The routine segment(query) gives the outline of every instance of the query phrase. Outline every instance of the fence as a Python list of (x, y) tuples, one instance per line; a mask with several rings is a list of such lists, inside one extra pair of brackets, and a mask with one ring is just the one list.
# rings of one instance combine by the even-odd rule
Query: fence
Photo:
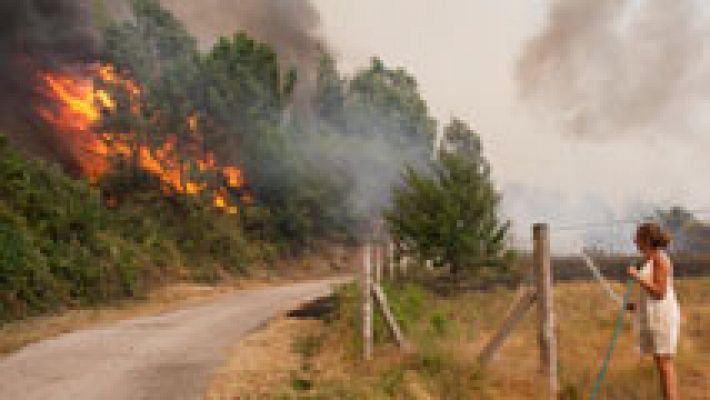
[[(569, 281), (590, 280), (594, 277), (580, 255), (552, 256), (552, 268), (555, 281)], [(693, 255), (687, 254), (671, 254), (674, 266), (674, 276), (678, 278), (686, 278), (706, 276), (710, 275), (710, 254), (706, 255), (697, 254)], [(591, 255), (597, 267), (607, 279), (622, 282), (626, 277), (626, 267), (639, 261), (639, 257), (628, 255)], [(532, 264), (532, 254), (523, 254), (519, 261), (520, 267), (525, 270), (530, 269)]]
[[(530, 269), (529, 279), (523, 279), (517, 295), (497, 333), (492, 336), (479, 354), (479, 360), (483, 366), (491, 360), (510, 334), (533, 306), (537, 306), (537, 332), (541, 372), (545, 375), (550, 400), (557, 398), (560, 392), (558, 370), (558, 355), (557, 318), (553, 301), (553, 282), (592, 280), (599, 282), (602, 290), (596, 291), (601, 295), (591, 300), (597, 304), (589, 304), (589, 298), (579, 299), (588, 303), (574, 316), (561, 315), (562, 322), (567, 322), (566, 318), (578, 318), (589, 310), (595, 309), (613, 318), (621, 300), (621, 290), (608, 282), (627, 280), (627, 266), (638, 263), (639, 257), (630, 254), (628, 243), (614, 243), (606, 249), (598, 243), (578, 243), (578, 254), (553, 255), (551, 249), (555, 234), (573, 229), (586, 229), (586, 226), (561, 228), (557, 232), (547, 224), (534, 224), (532, 232), (532, 252), (523, 255), (519, 263), (523, 270)], [(393, 277), (404, 270), (399, 267), (409, 264), (405, 257), (398, 266), (393, 253), (392, 243), (381, 243), (374, 244), (379, 250), (373, 252), (366, 250), (364, 257), (364, 270), (363, 281), (365, 285), (363, 296), (367, 296), (363, 308), (365, 344), (365, 357), (370, 358), (372, 349), (366, 338), (371, 338), (371, 318), (373, 298), (383, 305), (382, 311), (387, 315), (386, 300), (376, 283), (371, 285), (373, 273), (367, 274), (374, 265), (375, 282), (385, 277)], [(710, 239), (700, 235), (710, 234), (710, 229), (699, 229), (703, 222), (695, 221), (691, 231), (680, 231), (683, 236), (683, 246), (676, 245), (671, 255), (674, 263), (674, 277), (687, 278), (710, 275), (710, 248), (707, 253), (699, 244), (710, 243)], [(618, 241), (630, 241), (637, 222), (624, 221), (625, 228), (614, 227), (615, 234), (620, 235)], [(407, 340), (401, 339), (400, 331), (396, 335), (402, 346)], [(377, 261), (371, 263), (370, 254), (376, 254)], [(378, 268), (387, 268), (388, 273), (377, 272)], [(397, 331), (396, 323), (391, 322), (392, 331)], [(605, 327), (600, 327), (599, 331), (603, 336)], [(568, 338), (573, 333), (564, 333)], [(692, 232), (694, 236), (689, 236), (686, 232)], [(390, 315), (388, 320), (394, 320)]]

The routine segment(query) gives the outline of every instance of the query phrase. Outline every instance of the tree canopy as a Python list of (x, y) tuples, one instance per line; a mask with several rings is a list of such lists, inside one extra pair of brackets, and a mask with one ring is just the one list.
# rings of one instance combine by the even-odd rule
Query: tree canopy
[(683, 207), (675, 206), (668, 209), (660, 209), (656, 211), (655, 219), (659, 220), (662, 226), (670, 232), (673, 239), (671, 245), (672, 250), (679, 252), (697, 253), (710, 251), (710, 241), (708, 238), (710, 234), (710, 225), (702, 221), (691, 211)]

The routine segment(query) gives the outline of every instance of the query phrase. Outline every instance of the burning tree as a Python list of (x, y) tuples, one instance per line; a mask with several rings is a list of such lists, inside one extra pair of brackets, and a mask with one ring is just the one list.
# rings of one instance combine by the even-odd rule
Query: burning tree
[[(190, 195), (196, 195), (209, 190), (215, 206), (233, 214), (237, 212), (237, 208), (229, 203), (227, 188), (240, 189), (244, 182), (240, 169), (234, 166), (218, 167), (212, 153), (205, 150), (197, 116), (193, 114), (188, 115), (183, 122), (189, 135), (179, 136), (175, 133), (154, 133), (155, 129), (165, 125), (161, 119), (164, 115), (161, 110), (147, 111), (142, 95), (143, 91), (137, 83), (118, 74), (113, 66), (97, 64), (88, 68), (93, 77), (85, 78), (70, 73), (60, 74), (46, 73), (41, 76), (46, 86), (47, 96), (56, 99), (55, 106), (42, 108), (38, 111), (59, 133), (67, 136), (83, 174), (95, 183), (121, 165), (128, 166), (129, 171), (135, 176), (142, 173), (157, 179), (163, 192)], [(126, 130), (114, 131), (109, 129), (111, 122)], [(128, 101), (120, 102), (118, 98), (123, 98)]]
[[(102, 61), (66, 68), (59, 72), (42, 72), (40, 90), (50, 101), (41, 103), (39, 113), (69, 146), (82, 176), (96, 184), (105, 177), (125, 173), (133, 180), (155, 180), (164, 193), (208, 197), (214, 206), (232, 214), (238, 213), (235, 199), (242, 203), (251, 203), (253, 197), (245, 189), (245, 177), (235, 157), (215, 153), (214, 149), (225, 149), (213, 138), (219, 124), (212, 109), (203, 102), (205, 90), (194, 90), (203, 87), (205, 67), (197, 51), (194, 40), (175, 19), (154, 1), (136, 0), (133, 4), (137, 21), (110, 24), (105, 28)], [(205, 136), (205, 128), (212, 134)], [(117, 191), (104, 186), (107, 191)]]

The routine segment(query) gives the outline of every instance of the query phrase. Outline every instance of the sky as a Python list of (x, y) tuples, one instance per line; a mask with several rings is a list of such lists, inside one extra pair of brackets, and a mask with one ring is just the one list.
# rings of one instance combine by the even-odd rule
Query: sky
[[(433, 113), (441, 122), (456, 116), (468, 121), (480, 134), (497, 183), (502, 192), (504, 213), (512, 220), (517, 240), (527, 242), (530, 223), (551, 222), (559, 248), (574, 252), (584, 240), (600, 233), (582, 229), (575, 231), (555, 231), (554, 227), (637, 217), (654, 209), (679, 204), (693, 209), (710, 208), (710, 186), (706, 185), (705, 171), (710, 170), (710, 160), (705, 153), (710, 141), (705, 131), (708, 125), (706, 93), (690, 100), (682, 93), (663, 115), (632, 126), (606, 125), (609, 134), (583, 138), (569, 131), (555, 107), (540, 107), (522, 99), (518, 66), (530, 41), (548, 27), (552, 4), (545, 0), (518, 1), (454, 0), (361, 0), (355, 1), (313, 0), (321, 15), (321, 31), (346, 73), (366, 65), (371, 55), (379, 55), (388, 65), (403, 66), (416, 77)], [(654, 20), (650, 10), (633, 17), (639, 22), (627, 29), (635, 31), (616, 43), (625, 64), (646, 68), (663, 70), (662, 62), (644, 63), (649, 56), (669, 50), (649, 39), (648, 50), (639, 46), (636, 30), (663, 25)], [(606, 65), (613, 61), (594, 52), (608, 47), (604, 40), (589, 44), (588, 54), (582, 53), (596, 73), (612, 87), (598, 86), (604, 90), (625, 89)], [(632, 226), (608, 227), (616, 240), (629, 240)], [(587, 45), (583, 40), (607, 28), (602, 23), (576, 35), (580, 38), (577, 49)], [(630, 6), (641, 7), (644, 0), (627, 1)], [(631, 109), (636, 98), (629, 95), (626, 104)], [(676, 126), (677, 116), (692, 115)], [(585, 10), (578, 10), (576, 15), (584, 17)], [(706, 17), (708, 7), (700, 6)], [(586, 95), (596, 86), (588, 85)], [(683, 132), (667, 132), (674, 128)], [(630, 74), (640, 74), (628, 68)]]

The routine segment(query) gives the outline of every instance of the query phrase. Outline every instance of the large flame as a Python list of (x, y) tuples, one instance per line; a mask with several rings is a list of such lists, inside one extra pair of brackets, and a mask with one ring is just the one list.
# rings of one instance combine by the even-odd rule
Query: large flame
[[(245, 183), (242, 171), (236, 166), (218, 166), (213, 154), (203, 150), (198, 114), (192, 114), (185, 119), (185, 126), (190, 134), (190, 143), (178, 152), (178, 136), (172, 133), (164, 135), (164, 140), (158, 145), (143, 143), (134, 132), (102, 132), (100, 126), (104, 116), (116, 112), (118, 103), (111, 93), (112, 89), (127, 94), (129, 111), (139, 117), (141, 113), (141, 88), (133, 81), (122, 76), (110, 65), (96, 65), (90, 68), (91, 78), (81, 77), (71, 73), (46, 73), (41, 75), (44, 92), (55, 101), (51, 107), (39, 108), (40, 115), (57, 130), (68, 143), (82, 172), (90, 181), (95, 183), (110, 171), (116, 160), (133, 163), (142, 170), (158, 178), (164, 192), (197, 195), (208, 191), (215, 207), (235, 215), (239, 209), (231, 203), (230, 189), (241, 189)], [(250, 203), (251, 197), (247, 194), (242, 194), (243, 200)], [(219, 184), (215, 184), (215, 179), (204, 178), (219, 176)]]

